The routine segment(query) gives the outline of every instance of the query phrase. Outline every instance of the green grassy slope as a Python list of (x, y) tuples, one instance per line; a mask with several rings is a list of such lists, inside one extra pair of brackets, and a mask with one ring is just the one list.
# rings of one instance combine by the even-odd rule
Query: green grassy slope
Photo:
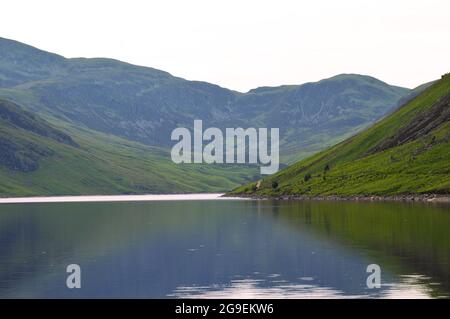
[(171, 162), (170, 155), (166, 150), (128, 141), (114, 136), (76, 127), (61, 121), (56, 128), (48, 124), (48, 122), (23, 110), (17, 105), (0, 100), (0, 197), (50, 195), (168, 193), (205, 192), (219, 192), (231, 189), (244, 181), (255, 177), (260, 172), (257, 167), (221, 165), (178, 165)]
[(299, 162), (261, 181), (234, 189), (233, 194), (277, 195), (285, 194), (314, 196), (319, 195), (380, 195), (438, 193), (450, 194), (450, 75), (447, 74), (415, 98), (361, 133), (307, 159)]

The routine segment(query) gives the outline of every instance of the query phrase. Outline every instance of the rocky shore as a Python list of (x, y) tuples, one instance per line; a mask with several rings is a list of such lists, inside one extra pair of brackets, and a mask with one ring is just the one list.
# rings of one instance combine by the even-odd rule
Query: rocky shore
[(365, 196), (361, 195), (349, 196), (317, 196), (295, 195), (279, 195), (275, 196), (242, 194), (236, 195), (226, 194), (222, 197), (236, 197), (256, 199), (265, 200), (304, 200), (327, 201), (387, 201), (410, 202), (417, 202), (440, 203), (450, 203), (450, 195), (426, 194), (405, 195), (385, 196)]

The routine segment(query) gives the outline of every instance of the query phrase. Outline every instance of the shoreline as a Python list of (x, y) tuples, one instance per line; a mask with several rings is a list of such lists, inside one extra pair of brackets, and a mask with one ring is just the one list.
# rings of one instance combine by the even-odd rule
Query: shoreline
[(233, 194), (224, 194), (223, 197), (236, 197), (261, 200), (276, 200), (317, 201), (347, 201), (380, 202), (386, 201), (405, 202), (439, 203), (443, 203), (450, 204), (450, 195), (430, 194), (419, 194), (383, 196), (374, 195), (370, 196), (357, 195), (351, 196), (340, 196), (336, 195), (320, 196), (294, 195), (279, 195), (275, 196), (267, 195), (234, 194)]
[(117, 195), (71, 195), (49, 196), (13, 197), (0, 197), (0, 204), (29, 203), (49, 203), (92, 202), (112, 202), (147, 201), (165, 201), (188, 200), (205, 200), (228, 199), (268, 200), (287, 201), (339, 201), (372, 202), (410, 202), (433, 203), (439, 203), (450, 204), (450, 195), (434, 194), (418, 194), (383, 196), (374, 195), (372, 196), (355, 195), (351, 196), (339, 196), (335, 195), (321, 196), (295, 195), (264, 195), (242, 194), (212, 193), (194, 193), (190, 194), (151, 194)]
[(229, 199), (222, 197), (223, 193), (193, 193), (191, 194), (152, 194), (130, 195), (74, 195), (52, 196), (19, 197), (8, 197), (0, 198), (0, 204), (43, 203), (64, 203), (87, 202), (126, 202), (149, 201), (180, 201)]

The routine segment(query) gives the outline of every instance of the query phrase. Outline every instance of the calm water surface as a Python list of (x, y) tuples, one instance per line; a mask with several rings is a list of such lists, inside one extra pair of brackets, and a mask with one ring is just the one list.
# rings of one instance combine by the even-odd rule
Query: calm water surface
[[(450, 296), (450, 206), (432, 204), (236, 200), (238, 199), (216, 199), (217, 195), (173, 196), (106, 197), (68, 198), (63, 201), (46, 198), (33, 203), (22, 200), (0, 200), (0, 297), (78, 298), (82, 297), (145, 298), (214, 297), (233, 298), (343, 298), (372, 297), (376, 298), (409, 297), (433, 298)], [(76, 263), (82, 268), (82, 289), (66, 289), (66, 265)], [(368, 289), (366, 267), (370, 264), (380, 264), (382, 284), (380, 289)]]

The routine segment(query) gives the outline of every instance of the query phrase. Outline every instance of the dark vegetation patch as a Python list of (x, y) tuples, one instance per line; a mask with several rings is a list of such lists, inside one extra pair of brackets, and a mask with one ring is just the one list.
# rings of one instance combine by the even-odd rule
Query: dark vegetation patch
[(366, 155), (377, 153), (418, 139), (425, 136), (443, 124), (450, 120), (450, 94), (447, 94), (432, 106), (431, 108), (420, 113), (410, 122), (405, 126), (399, 129), (396, 134), (389, 137), (382, 141), (376, 146), (368, 151)]
[(38, 136), (78, 148), (78, 144), (74, 142), (70, 136), (54, 128), (38, 117), (24, 110), (20, 106), (8, 101), (0, 100), (0, 165), (14, 171), (27, 172), (32, 172), (39, 168), (39, 158), (55, 155), (55, 151), (48, 147), (45, 143), (35, 142), (32, 136)]
[(39, 167), (39, 158), (45, 156), (50, 156), (54, 154), (54, 151), (48, 148), (39, 146), (39, 145), (32, 143), (23, 143), (12, 141), (0, 136), (0, 165), (5, 167), (11, 170), (25, 172), (31, 172), (37, 170)]
[(6, 122), (19, 128), (23, 129), (41, 136), (50, 138), (58, 142), (77, 147), (78, 145), (74, 142), (70, 136), (52, 127), (43, 120), (37, 117), (31, 113), (24, 110), (19, 106), (11, 102), (4, 100), (0, 100), (0, 120), (6, 121)]

